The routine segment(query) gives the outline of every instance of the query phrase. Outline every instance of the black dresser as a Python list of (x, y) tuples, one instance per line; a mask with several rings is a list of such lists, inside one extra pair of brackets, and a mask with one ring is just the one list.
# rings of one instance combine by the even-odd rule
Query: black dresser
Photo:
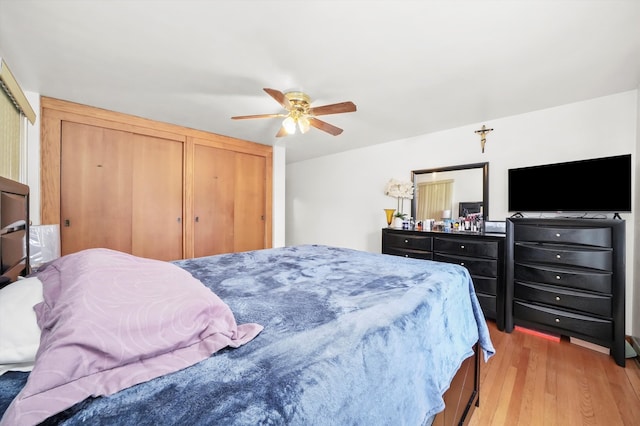
[(516, 325), (585, 340), (610, 349), (611, 354), (618, 365), (625, 366), (625, 224), (624, 220), (594, 219), (546, 219), (512, 218), (507, 220), (506, 259), (506, 283), (505, 330), (510, 333)]
[(400, 256), (459, 264), (466, 267), (471, 275), (480, 304), (486, 317), (495, 320), (498, 330), (504, 330), (505, 324), (504, 316), (505, 304), (504, 275), (504, 235), (457, 232), (445, 232), (405, 230), (390, 228), (382, 228), (382, 253)]

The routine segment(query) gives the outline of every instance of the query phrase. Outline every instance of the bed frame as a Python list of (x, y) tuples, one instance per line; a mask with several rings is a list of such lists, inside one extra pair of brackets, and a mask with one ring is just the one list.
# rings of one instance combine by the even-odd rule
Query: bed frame
[[(0, 176), (0, 288), (17, 280), (19, 276), (25, 276), (30, 273), (29, 256), (29, 186), (4, 178)], [(463, 425), (468, 423), (475, 408), (479, 403), (479, 379), (481, 350), (477, 343), (474, 347), (475, 355), (466, 359), (458, 371), (444, 397), (446, 409), (435, 416), (432, 424), (437, 426), (452, 425)]]
[(482, 351), (477, 342), (474, 346), (474, 355), (465, 360), (451, 382), (449, 390), (443, 396), (446, 406), (445, 410), (437, 414), (432, 424), (433, 426), (456, 425), (464, 425), (468, 424), (475, 409), (479, 404), (480, 370), (480, 360)]

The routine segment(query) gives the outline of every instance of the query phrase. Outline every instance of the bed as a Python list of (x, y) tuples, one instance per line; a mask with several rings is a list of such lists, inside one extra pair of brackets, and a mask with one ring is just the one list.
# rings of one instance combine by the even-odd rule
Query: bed
[[(0, 424), (127, 425), (301, 425), (464, 424), (479, 401), (479, 368), (495, 351), (467, 269), (457, 265), (412, 259), (319, 245), (302, 245), (165, 262), (144, 259), (107, 249), (92, 249), (67, 255), (29, 273), (28, 247), (15, 241), (25, 241), (28, 233), (28, 187), (0, 178), (2, 275), (6, 285), (0, 292), (41, 285), (42, 303), (26, 302), (42, 330), (31, 371), (9, 371), (0, 376)], [(24, 216), (15, 218), (15, 210), (23, 212)]]

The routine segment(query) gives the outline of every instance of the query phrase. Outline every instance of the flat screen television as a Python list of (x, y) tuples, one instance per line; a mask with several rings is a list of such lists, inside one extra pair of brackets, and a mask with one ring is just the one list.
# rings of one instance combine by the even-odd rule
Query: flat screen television
[(608, 212), (612, 213), (631, 212), (631, 154), (623, 155), (511, 169), (508, 170), (508, 212)]

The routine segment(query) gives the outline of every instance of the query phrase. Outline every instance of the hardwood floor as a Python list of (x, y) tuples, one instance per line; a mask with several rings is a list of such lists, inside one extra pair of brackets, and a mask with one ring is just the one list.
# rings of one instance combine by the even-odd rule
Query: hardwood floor
[(481, 370), (480, 405), (476, 409), (468, 425), (473, 426), (498, 425), (607, 425), (640, 425), (640, 365), (636, 358), (626, 360), (626, 368), (619, 367), (610, 356), (571, 343), (567, 340), (556, 342), (516, 330), (510, 334), (498, 331), (494, 322), (487, 321), (497, 354), (486, 363), (482, 361)]

